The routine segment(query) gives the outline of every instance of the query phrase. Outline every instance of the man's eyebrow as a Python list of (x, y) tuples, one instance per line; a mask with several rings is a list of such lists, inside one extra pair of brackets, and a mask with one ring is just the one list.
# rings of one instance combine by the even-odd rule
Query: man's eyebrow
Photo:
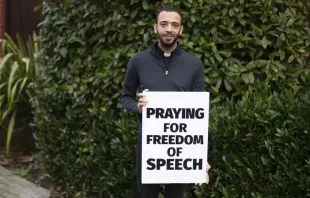
[[(175, 24), (181, 24), (179, 22), (174, 21), (170, 22), (171, 23), (175, 23), (173, 24), (177, 23)], [(163, 23), (164, 22), (165, 23), (170, 23), (168, 21), (161, 21), (158, 23)]]

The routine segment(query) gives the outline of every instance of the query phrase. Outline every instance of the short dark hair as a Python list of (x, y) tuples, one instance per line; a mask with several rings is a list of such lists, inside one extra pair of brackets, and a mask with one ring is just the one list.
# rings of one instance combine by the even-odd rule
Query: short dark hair
[(171, 6), (166, 6), (161, 8), (157, 11), (156, 18), (156, 24), (158, 21), (158, 17), (160, 13), (164, 11), (171, 12), (175, 12), (179, 14), (181, 18), (181, 24), (182, 22), (182, 16), (180, 10), (178, 8)]

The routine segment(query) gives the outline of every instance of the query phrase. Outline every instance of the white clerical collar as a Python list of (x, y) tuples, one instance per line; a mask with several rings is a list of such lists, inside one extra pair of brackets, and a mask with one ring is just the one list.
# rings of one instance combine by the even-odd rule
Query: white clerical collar
[(171, 56), (171, 52), (164, 52), (164, 56), (166, 57), (170, 57)]

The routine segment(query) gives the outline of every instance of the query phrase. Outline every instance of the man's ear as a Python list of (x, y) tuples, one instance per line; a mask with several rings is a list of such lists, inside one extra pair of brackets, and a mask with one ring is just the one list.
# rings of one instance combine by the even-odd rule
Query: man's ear
[(181, 25), (180, 35), (182, 35), (182, 34), (184, 27), (185, 26)]
[(158, 30), (157, 29), (157, 24), (155, 23), (154, 25), (153, 23), (154, 31), (157, 35)]

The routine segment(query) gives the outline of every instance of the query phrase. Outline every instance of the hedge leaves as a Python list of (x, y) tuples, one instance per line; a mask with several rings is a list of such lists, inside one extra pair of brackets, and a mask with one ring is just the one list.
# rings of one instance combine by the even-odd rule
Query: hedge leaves
[[(119, 106), (119, 99), (127, 62), (132, 54), (145, 49), (156, 39), (152, 26), (157, 8), (166, 4), (179, 6), (182, 11), (185, 30), (180, 41), (184, 48), (200, 58), (205, 66), (206, 89), (212, 93), (214, 109), (210, 123), (211, 133), (214, 139), (210, 158), (214, 165), (212, 183), (204, 189), (197, 189), (196, 195), (203, 198), (206, 194), (217, 197), (289, 197), (309, 195), (309, 163), (309, 147), (307, 142), (309, 123), (305, 118), (307, 111), (300, 111), (309, 105), (308, 99), (298, 99), (295, 95), (307, 82), (309, 71), (309, 46), (310, 42), (309, 15), (310, 2), (306, 0), (203, 0), (148, 1), (144, 0), (84, 0), (74, 1), (65, 0), (61, 2), (46, 1), (43, 7), (44, 20), (40, 26), (40, 41), (43, 55), (42, 74), (36, 84), (36, 97), (33, 104), (35, 108), (36, 139), (42, 154), (43, 165), (52, 178), (72, 197), (89, 197), (130, 198), (135, 197), (135, 169), (134, 158), (137, 129), (136, 120)], [(262, 87), (271, 87), (269, 92), (276, 94), (258, 95)], [(292, 91), (279, 93), (284, 88)], [(253, 90), (254, 96), (247, 90)]]

